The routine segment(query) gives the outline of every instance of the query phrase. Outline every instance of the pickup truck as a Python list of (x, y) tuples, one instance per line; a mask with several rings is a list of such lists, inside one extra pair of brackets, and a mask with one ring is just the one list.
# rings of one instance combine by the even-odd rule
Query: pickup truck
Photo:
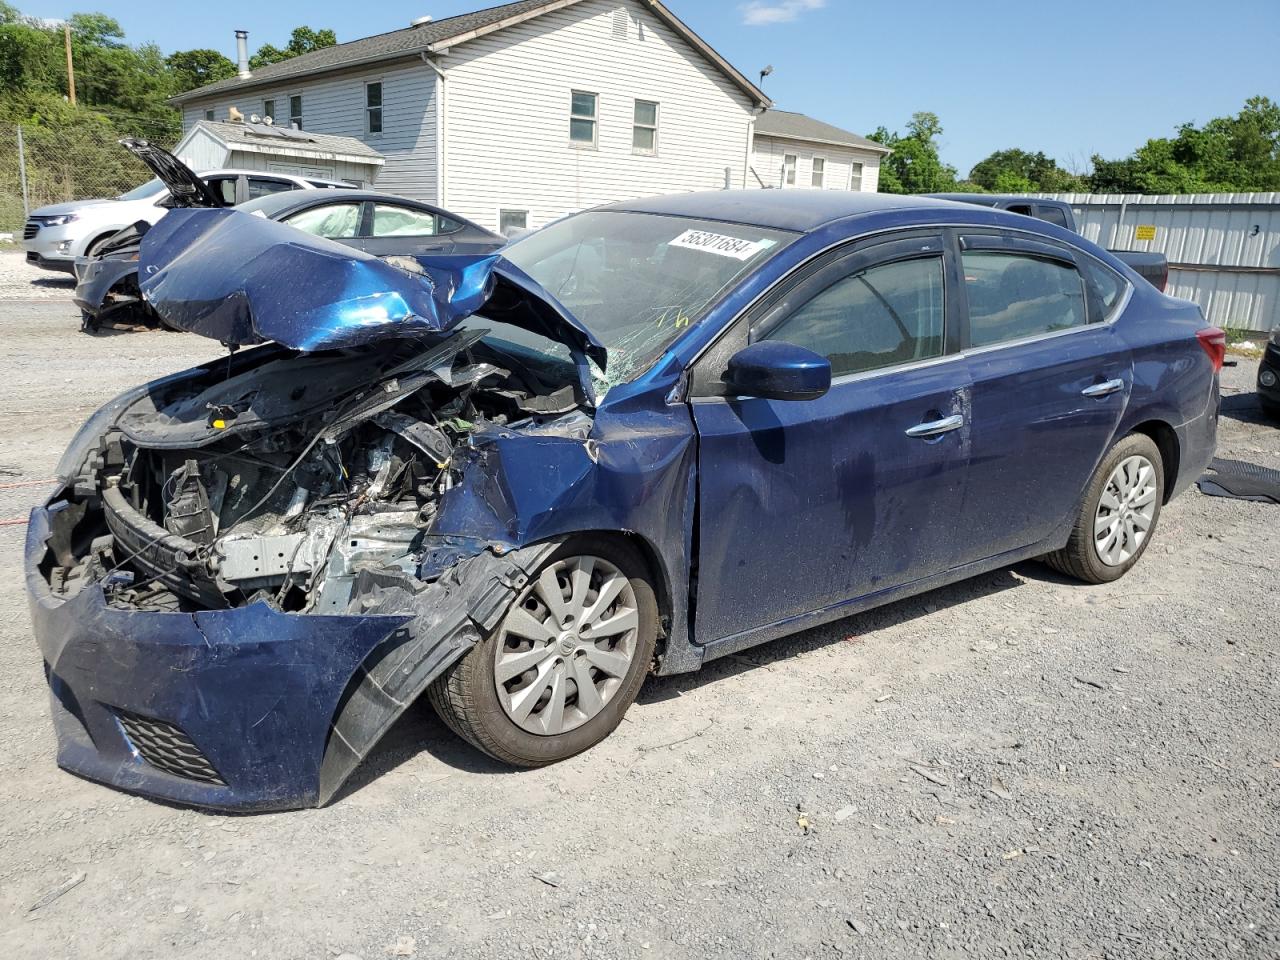
[[(940, 193), (928, 195), (935, 198), (982, 205), (1034, 217), (1078, 233), (1071, 206), (1064, 201), (1025, 196), (960, 193)], [(1164, 292), (1168, 279), (1168, 260), (1163, 254), (1150, 252), (1110, 250), (1112, 254), (1125, 263), (1159, 290)]]

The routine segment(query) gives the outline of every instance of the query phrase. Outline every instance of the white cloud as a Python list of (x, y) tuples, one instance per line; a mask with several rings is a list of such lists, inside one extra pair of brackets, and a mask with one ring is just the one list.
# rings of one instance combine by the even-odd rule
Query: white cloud
[(803, 13), (821, 8), (826, 5), (826, 0), (763, 0), (752, 0), (740, 7), (745, 25), (752, 26), (767, 25), (795, 20)]

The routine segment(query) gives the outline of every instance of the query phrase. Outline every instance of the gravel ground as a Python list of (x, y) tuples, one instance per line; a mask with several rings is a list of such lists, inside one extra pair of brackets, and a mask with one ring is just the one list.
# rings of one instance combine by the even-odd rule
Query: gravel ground
[(73, 278), (69, 275), (42, 269), (25, 263), (25, 255), (17, 245), (0, 242), (0, 301), (7, 302), (30, 300), (58, 300), (70, 297), (75, 285)]
[[(759, 648), (686, 676), (650, 681), (617, 734), (588, 754), (540, 772), (508, 772), (457, 741), (423, 704), (400, 722), (330, 808), (234, 818), (132, 798), (60, 772), (21, 582), (21, 526), (0, 526), (0, 949), (5, 958), (448, 957), (573, 958), (1280, 957), (1280, 676), (1276, 654), (1280, 507), (1205, 497), (1193, 490), (1168, 507), (1147, 558), (1120, 584), (1084, 588), (1027, 563)], [(4, 338), (0, 483), (46, 479), (74, 428), (94, 407), (129, 384), (208, 358), (215, 344), (160, 331), (92, 337), (80, 333), (70, 302), (0, 302)], [(1254, 360), (1225, 371), (1220, 453), (1280, 468), (1280, 429), (1262, 422), (1251, 394)], [(43, 487), (0, 488), (0, 518), (20, 517)], [(81, 883), (36, 911), (31, 906), (71, 877)]]

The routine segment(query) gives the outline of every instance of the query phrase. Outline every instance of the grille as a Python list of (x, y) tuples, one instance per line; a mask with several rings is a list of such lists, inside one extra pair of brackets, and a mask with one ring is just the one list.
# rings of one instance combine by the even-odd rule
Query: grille
[(117, 709), (116, 715), (126, 735), (140, 756), (150, 765), (178, 777), (212, 784), (225, 785), (224, 781), (207, 759), (180, 728), (167, 722), (141, 716)]
[(34, 238), (40, 229), (40, 223), (34, 220), (28, 220), (25, 224), (23, 234), (23, 240), (29, 240)]

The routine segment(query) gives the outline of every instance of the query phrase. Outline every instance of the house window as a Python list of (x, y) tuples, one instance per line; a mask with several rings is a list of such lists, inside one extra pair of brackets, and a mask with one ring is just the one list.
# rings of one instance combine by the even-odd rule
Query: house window
[(215, 112), (213, 109), (205, 110), (205, 120), (210, 121), (214, 121), (215, 117)]
[(783, 159), (782, 176), (784, 186), (794, 186), (796, 183), (796, 173), (797, 159), (796, 155), (789, 154), (785, 154)]
[(572, 145), (594, 147), (597, 142), (597, 94), (577, 91), (573, 91), (571, 99), (570, 139)]
[(814, 157), (812, 161), (811, 184), (812, 187), (821, 189), (824, 185), (825, 163), (825, 159), (821, 157)]
[(505, 236), (510, 237), (514, 232), (528, 229), (528, 210), (500, 209), (499, 214), (499, 232)]
[(658, 115), (659, 105), (655, 102), (636, 100), (634, 105), (633, 122), (633, 152), (639, 154), (656, 154), (657, 150)]
[(263, 119), (270, 119), (274, 122), (276, 115), (276, 103), (275, 99), (264, 99), (263, 104)]
[(857, 192), (862, 192), (863, 172), (863, 163), (855, 161), (851, 163), (851, 169), (850, 190)]
[(380, 134), (382, 130), (382, 120), (383, 116), (382, 103), (382, 82), (371, 82), (365, 84), (366, 102), (367, 134)]
[(290, 125), (299, 129), (303, 129), (302, 106), (302, 95), (294, 95), (289, 97)]

